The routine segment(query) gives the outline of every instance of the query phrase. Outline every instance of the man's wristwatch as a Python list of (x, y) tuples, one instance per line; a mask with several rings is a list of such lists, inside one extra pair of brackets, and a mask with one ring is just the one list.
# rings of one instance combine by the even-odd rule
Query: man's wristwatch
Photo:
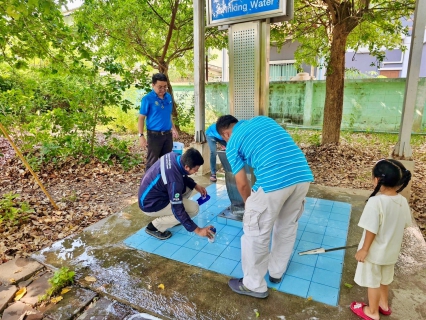
[(139, 137), (143, 137), (145, 135), (143, 133), (139, 133)]

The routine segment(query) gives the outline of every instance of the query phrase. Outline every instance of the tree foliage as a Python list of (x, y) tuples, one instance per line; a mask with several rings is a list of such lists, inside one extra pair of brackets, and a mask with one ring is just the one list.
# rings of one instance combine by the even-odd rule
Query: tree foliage
[(107, 142), (100, 143), (97, 138), (96, 129), (98, 125), (104, 125), (114, 120), (105, 114), (105, 106), (119, 107), (126, 112), (133, 104), (122, 98), (123, 92), (131, 86), (147, 88), (147, 73), (144, 66), (130, 70), (111, 56), (106, 55), (100, 56), (91, 48), (86, 33), (78, 33), (76, 28), (65, 23), (60, 9), (65, 1), (41, 0), (5, 0), (0, 2), (0, 121), (14, 133), (23, 151), (36, 169), (45, 162), (60, 164), (70, 157), (76, 157), (86, 161), (95, 157), (104, 162), (118, 161), (127, 168), (141, 160), (131, 156), (126, 143), (113, 138), (110, 131), (105, 135)]
[[(84, 35), (86, 41), (96, 48), (99, 55), (112, 55), (125, 61), (127, 65), (132, 66), (136, 64), (146, 64), (167, 75), (172, 64), (185, 76), (192, 72), (194, 38), (193, 33), (193, 0), (185, 0), (156, 1), (148, 0), (113, 0), (109, 1), (91, 0), (86, 0), (84, 4), (74, 15), (74, 20), (79, 32)], [(205, 33), (206, 45), (219, 48), (226, 46), (226, 34), (216, 28), (208, 28)], [(173, 96), (173, 90), (169, 80), (169, 93)], [(174, 115), (178, 116), (175, 102), (174, 102)]]
[(295, 57), (299, 64), (304, 63), (327, 68), (326, 89), (322, 143), (338, 143), (340, 136), (340, 127), (342, 118), (344, 85), (345, 53), (349, 48), (356, 50), (361, 47), (367, 47), (372, 55), (377, 57), (378, 63), (384, 59), (384, 48), (391, 50), (402, 46), (401, 36), (408, 33), (408, 28), (403, 26), (401, 19), (410, 16), (414, 10), (415, 0), (346, 0), (342, 1), (334, 0), (295, 0), (294, 19), (288, 23), (275, 25), (271, 28), (271, 36), (279, 45), (284, 43), (289, 38), (301, 44), (296, 51)]
[(40, 59), (49, 59), (53, 63), (63, 63), (67, 56), (68, 57), (80, 54), (80, 49), (84, 51), (85, 46), (74, 37), (69, 26), (64, 23), (63, 17), (60, 9), (64, 2), (63, 0), (58, 1), (48, 0), (4, 0), (0, 2), (0, 63), (5, 62), (17, 68), (22, 68), (27, 66), (30, 61), (40, 61)]
[[(79, 31), (85, 34), (86, 40), (92, 43), (103, 54), (112, 54), (123, 59), (131, 65), (144, 62), (161, 72), (167, 74), (171, 62), (179, 63), (188, 67), (192, 60), (193, 38), (193, 10), (192, 1), (187, 0), (159, 1), (137, 0), (115, 0), (109, 1), (87, 0), (84, 4), (75, 14), (74, 19)], [(225, 45), (224, 37), (217, 37), (221, 33), (215, 28), (210, 28), (205, 30), (207, 44), (218, 47)]]
[(41, 68), (24, 71), (5, 67), (2, 73), (9, 76), (2, 81), (8, 83), (11, 88), (0, 91), (0, 121), (10, 128), (19, 128), (16, 133), (22, 149), (35, 169), (46, 162), (61, 164), (70, 157), (79, 158), (85, 162), (95, 157), (102, 161), (111, 163), (116, 160), (128, 168), (140, 160), (126, 157), (129, 153), (126, 145), (111, 137), (111, 131), (104, 136), (108, 139), (105, 144), (98, 141), (96, 129), (98, 125), (105, 125), (114, 120), (105, 114), (105, 106), (111, 106), (118, 107), (125, 111), (130, 109), (133, 105), (130, 101), (122, 98), (123, 92), (135, 83), (140, 86), (147, 82), (146, 71), (132, 72), (127, 70), (120, 64), (111, 59), (105, 58), (101, 60), (95, 59), (87, 66), (83, 64), (75, 65), (71, 64), (71, 69), (59, 69), (53, 74), (50, 68)]

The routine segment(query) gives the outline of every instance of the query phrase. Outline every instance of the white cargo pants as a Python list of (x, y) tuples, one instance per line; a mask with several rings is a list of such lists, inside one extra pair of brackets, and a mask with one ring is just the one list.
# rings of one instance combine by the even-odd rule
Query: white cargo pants
[[(271, 192), (265, 193), (262, 188), (252, 192), (245, 204), (245, 212), (243, 218), (243, 229), (244, 233), (241, 238), (242, 262), (242, 266), (244, 277), (243, 284), (249, 289), (256, 292), (263, 292), (267, 291), (267, 284), (264, 278), (268, 270), (271, 277), (280, 278), (286, 270), (293, 248), (295, 242), (298, 224), (298, 220), (302, 214), (304, 209), (304, 199), (308, 191), (310, 182), (296, 184), (286, 188)], [(269, 246), (271, 239), (271, 231), (272, 233), (272, 244), (270, 251)]]
[[(151, 222), (161, 233), (172, 227), (180, 223), (174, 216), (171, 207), (170, 202), (166, 207), (156, 212), (143, 212), (147, 215), (151, 217), (158, 217)], [(192, 190), (193, 189), (187, 188), (185, 193), (181, 195), (183, 199), (182, 199), (185, 210), (191, 218), (195, 217), (199, 211), (199, 206), (197, 202), (192, 200), (187, 199), (191, 196)]]

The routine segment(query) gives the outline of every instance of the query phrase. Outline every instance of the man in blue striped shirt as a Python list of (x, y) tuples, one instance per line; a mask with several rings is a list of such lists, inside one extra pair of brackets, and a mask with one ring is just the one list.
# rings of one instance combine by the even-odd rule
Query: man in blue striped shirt
[[(234, 292), (264, 299), (268, 296), (267, 284), (264, 277), (269, 270), (269, 281), (276, 283), (281, 282), (292, 252), (296, 237), (298, 221), (304, 210), (304, 199), (313, 180), (313, 176), (303, 152), (294, 142), (289, 134), (270, 117), (260, 116), (247, 120), (239, 121), (231, 115), (224, 115), (217, 120), (216, 129), (227, 143), (226, 154), (236, 180), (237, 187), (245, 203), (245, 212), (243, 218), (243, 229), (244, 233), (241, 238), (242, 266), (244, 277), (240, 279), (231, 279), (228, 284)], [(252, 188), (244, 168), (245, 164), (249, 165), (253, 169), (256, 181)], [(269, 246), (272, 233), (272, 245), (269, 253)]]

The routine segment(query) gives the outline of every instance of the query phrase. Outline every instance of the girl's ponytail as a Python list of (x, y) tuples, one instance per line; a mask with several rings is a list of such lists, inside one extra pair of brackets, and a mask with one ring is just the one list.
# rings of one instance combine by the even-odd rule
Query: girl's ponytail
[(378, 182), (374, 190), (367, 200), (366, 201), (370, 198), (376, 195), (379, 191), (382, 185), (383, 181), (383, 180), (381, 177), (379, 180), (378, 178)]
[(402, 179), (401, 177), (400, 183), (401, 187), (397, 190), (397, 193), (401, 192), (408, 184), (411, 179), (411, 172), (407, 169), (404, 168), (404, 169), (401, 168), (403, 172)]

